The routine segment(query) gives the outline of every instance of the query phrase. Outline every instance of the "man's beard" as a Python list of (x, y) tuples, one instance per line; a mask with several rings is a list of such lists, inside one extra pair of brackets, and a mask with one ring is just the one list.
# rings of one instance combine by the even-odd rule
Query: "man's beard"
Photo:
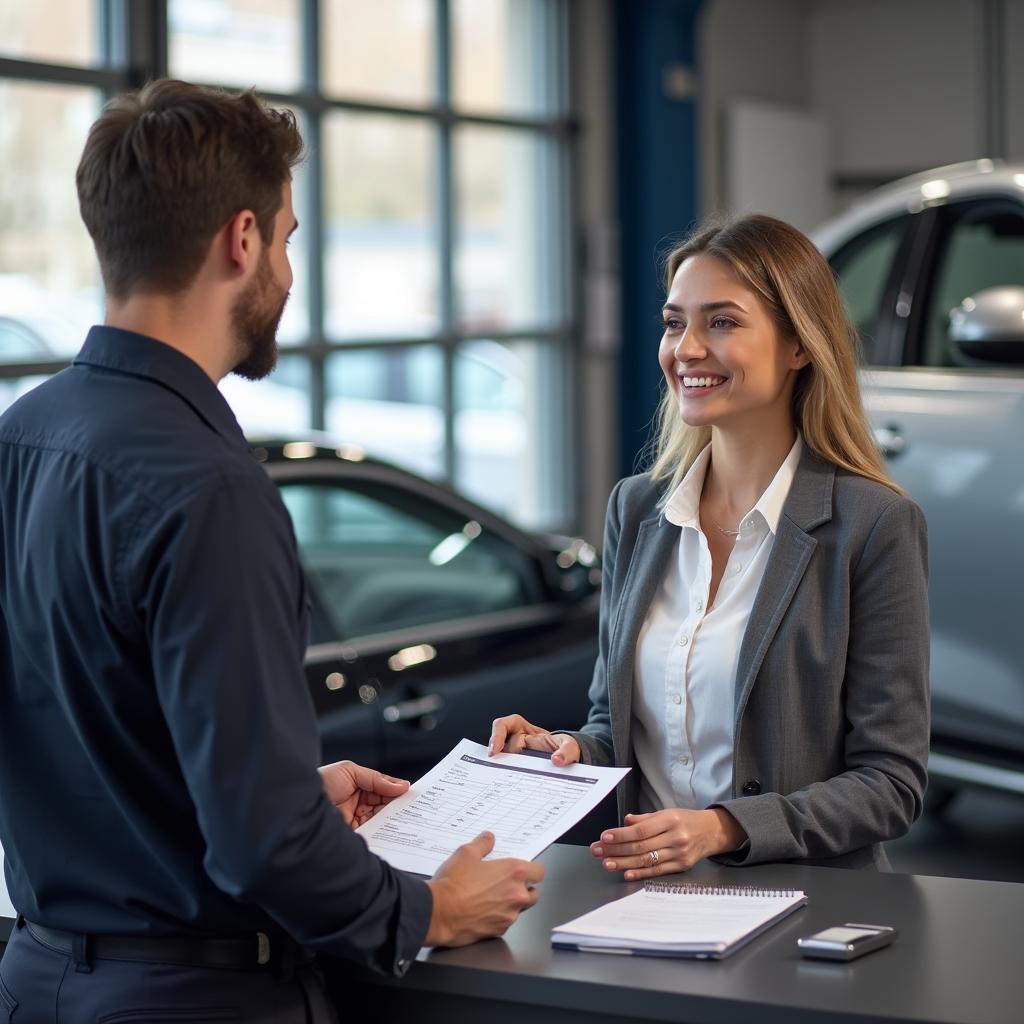
[(238, 298), (231, 312), (231, 323), (240, 351), (244, 353), (232, 372), (248, 380), (261, 380), (270, 374), (276, 365), (278, 356), (277, 331), (288, 297), (275, 281), (266, 249), (264, 249), (254, 278)]

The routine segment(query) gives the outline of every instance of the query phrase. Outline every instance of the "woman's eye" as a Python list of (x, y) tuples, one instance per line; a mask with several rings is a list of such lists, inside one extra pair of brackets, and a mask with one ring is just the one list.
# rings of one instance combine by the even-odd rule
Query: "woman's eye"
[(662, 326), (664, 331), (673, 331), (682, 329), (684, 326), (680, 320), (675, 318), (665, 318), (662, 322)]
[(736, 322), (730, 318), (722, 316), (716, 316), (711, 320), (710, 325), (713, 329), (727, 329), (736, 326)]

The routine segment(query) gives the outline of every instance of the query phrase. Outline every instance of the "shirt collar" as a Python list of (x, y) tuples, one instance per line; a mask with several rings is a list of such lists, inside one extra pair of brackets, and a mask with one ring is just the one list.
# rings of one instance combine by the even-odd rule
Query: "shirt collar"
[(135, 332), (107, 326), (92, 326), (82, 348), (73, 361), (73, 365), (86, 365), (149, 379), (169, 389), (180, 396), (208, 426), (229, 440), (245, 443), (244, 435), (228, 403), (215, 384), (196, 362), (168, 344)]
[[(707, 469), (711, 455), (710, 443), (699, 454), (667, 502), (664, 513), (666, 520), (678, 526), (699, 529), (699, 504)], [(799, 433), (790, 451), (770, 483), (748, 515), (759, 513), (774, 536), (777, 531), (779, 520), (797, 470), (803, 448)]]

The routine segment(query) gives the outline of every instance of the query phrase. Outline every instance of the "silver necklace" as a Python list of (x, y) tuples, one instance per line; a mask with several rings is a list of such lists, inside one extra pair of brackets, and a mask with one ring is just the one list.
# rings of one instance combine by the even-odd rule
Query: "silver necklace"
[(739, 533), (739, 529), (731, 530), (724, 527), (712, 516), (709, 514), (712, 522), (719, 532), (728, 537), (737, 537)]

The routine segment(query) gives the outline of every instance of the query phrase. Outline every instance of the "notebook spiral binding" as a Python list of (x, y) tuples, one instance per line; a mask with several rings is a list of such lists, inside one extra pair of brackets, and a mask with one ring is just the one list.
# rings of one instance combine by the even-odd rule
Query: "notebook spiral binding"
[(650, 881), (644, 883), (643, 890), (684, 895), (715, 895), (757, 897), (795, 897), (800, 891), (789, 888), (748, 885), (725, 885), (709, 883), (674, 883)]

